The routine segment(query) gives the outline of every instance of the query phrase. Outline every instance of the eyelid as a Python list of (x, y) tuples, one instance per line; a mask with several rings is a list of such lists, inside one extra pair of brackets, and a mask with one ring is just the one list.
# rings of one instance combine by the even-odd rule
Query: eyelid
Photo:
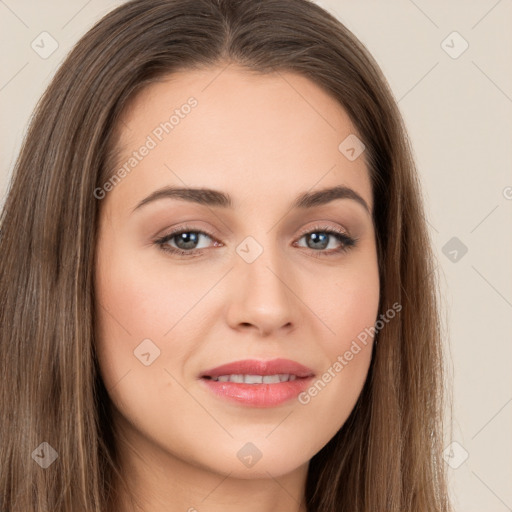
[(155, 241), (168, 237), (172, 235), (176, 235), (182, 232), (196, 232), (204, 234), (212, 238), (217, 239), (221, 237), (221, 233), (217, 230), (213, 228), (203, 228), (198, 225), (193, 225), (186, 222), (165, 230), (164, 234), (155, 237)]
[(345, 235), (352, 238), (349, 231), (345, 229), (338, 226), (329, 225), (325, 224), (321, 221), (319, 221), (314, 225), (306, 228), (300, 232), (300, 237), (315, 231), (319, 231), (332, 230), (340, 234)]

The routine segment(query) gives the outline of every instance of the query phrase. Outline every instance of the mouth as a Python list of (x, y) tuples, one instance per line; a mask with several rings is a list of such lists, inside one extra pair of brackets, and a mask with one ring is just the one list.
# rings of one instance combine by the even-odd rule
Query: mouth
[[(301, 378), (309, 377), (314, 375), (313, 370), (295, 361), (279, 358), (271, 360), (241, 360), (226, 364), (203, 371), (198, 377), (208, 377), (212, 379), (216, 379), (223, 377), (243, 376), (245, 381), (245, 377), (273, 377), (275, 382), (280, 382), (283, 380), (289, 380), (290, 377)], [(247, 383), (261, 383), (260, 381), (249, 378)], [(275, 380), (279, 376), (279, 381)], [(236, 379), (235, 382), (240, 382)]]
[(308, 377), (297, 377), (297, 375), (291, 374), (260, 375), (255, 374), (230, 374), (226, 375), (221, 375), (217, 377), (205, 376), (201, 378), (212, 380), (218, 382), (222, 382), (243, 383), (252, 385), (255, 384), (277, 384), (281, 382), (290, 382), (299, 379), (303, 379)]
[(268, 361), (252, 360), (245, 360), (227, 364), (202, 372), (199, 376), (201, 381), (206, 388), (217, 396), (232, 402), (254, 407), (274, 407), (289, 401), (294, 398), (310, 384), (314, 376), (314, 372), (309, 368), (294, 361), (283, 359), (277, 359)]

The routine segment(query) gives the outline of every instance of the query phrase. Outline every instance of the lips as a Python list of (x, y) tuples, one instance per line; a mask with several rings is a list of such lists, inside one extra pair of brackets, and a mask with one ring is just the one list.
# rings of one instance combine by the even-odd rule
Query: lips
[(216, 367), (201, 373), (199, 380), (202, 387), (221, 399), (244, 406), (266, 408), (279, 406), (288, 403), (294, 399), (310, 385), (314, 375), (311, 369), (294, 361), (286, 359), (275, 359), (270, 361), (252, 360), (242, 360)]
[(272, 360), (242, 360), (222, 365), (202, 372), (199, 376), (201, 378), (216, 378), (220, 376), (231, 375), (259, 375), (263, 376), (283, 374), (295, 375), (298, 378), (304, 378), (314, 376), (313, 370), (297, 362), (287, 359), (274, 359)]

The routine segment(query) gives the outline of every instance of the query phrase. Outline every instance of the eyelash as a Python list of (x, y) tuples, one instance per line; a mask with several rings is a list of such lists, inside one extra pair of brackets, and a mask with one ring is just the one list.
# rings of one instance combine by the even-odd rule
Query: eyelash
[[(320, 226), (315, 227), (301, 234), (298, 240), (302, 239), (305, 235), (310, 235), (314, 233), (323, 233), (334, 236), (341, 244), (340, 248), (328, 251), (322, 250), (306, 249), (311, 252), (313, 257), (327, 257), (336, 255), (344, 252), (348, 252), (351, 248), (357, 246), (358, 238), (349, 237), (345, 232), (332, 227)], [(162, 251), (187, 258), (195, 257), (202, 255), (205, 248), (199, 249), (184, 250), (167, 245), (167, 242), (179, 235), (185, 233), (193, 233), (205, 235), (212, 239), (216, 239), (213, 235), (205, 231), (196, 229), (190, 226), (184, 225), (156, 240), (154, 242)]]

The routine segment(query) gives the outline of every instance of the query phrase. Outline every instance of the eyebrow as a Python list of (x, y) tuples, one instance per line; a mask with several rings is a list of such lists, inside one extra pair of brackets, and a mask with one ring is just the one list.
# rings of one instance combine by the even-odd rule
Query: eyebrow
[[(155, 191), (138, 203), (131, 213), (152, 202), (163, 199), (177, 199), (195, 203), (202, 205), (226, 208), (233, 208), (233, 200), (229, 194), (216, 190), (205, 188), (180, 188), (173, 186), (166, 186)], [(312, 192), (306, 192), (299, 195), (292, 203), (291, 209), (304, 209), (316, 207), (324, 205), (338, 199), (351, 199), (363, 206), (367, 213), (371, 216), (371, 211), (366, 201), (354, 190), (348, 187), (342, 185), (333, 187), (327, 188)]]

